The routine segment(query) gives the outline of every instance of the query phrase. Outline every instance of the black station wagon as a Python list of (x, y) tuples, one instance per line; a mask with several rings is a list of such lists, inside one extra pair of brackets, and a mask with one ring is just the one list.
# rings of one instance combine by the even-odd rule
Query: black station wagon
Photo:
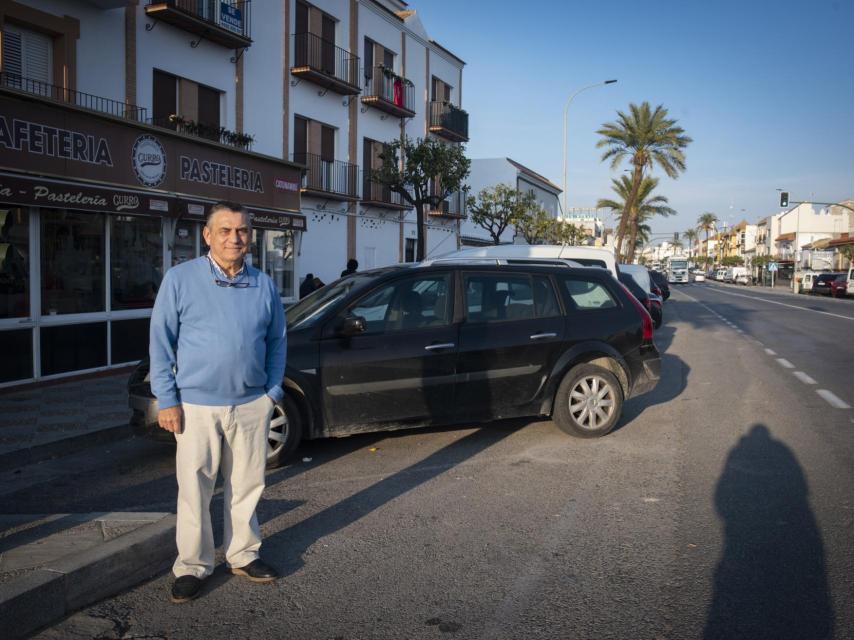
[[(355, 433), (485, 421), (522, 416), (550, 416), (562, 431), (580, 437), (601, 437), (613, 429), (620, 417), (624, 400), (654, 388), (660, 376), (660, 357), (653, 343), (653, 324), (645, 308), (604, 269), (557, 266), (438, 262), (396, 266), (354, 274), (317, 290), (287, 311), (288, 339), (285, 398), (277, 407), (270, 429), (268, 466), (282, 464), (303, 439), (350, 435)], [(148, 363), (143, 361), (128, 382), (133, 425), (136, 432), (170, 439), (173, 435), (158, 428), (156, 404), (148, 385)]]

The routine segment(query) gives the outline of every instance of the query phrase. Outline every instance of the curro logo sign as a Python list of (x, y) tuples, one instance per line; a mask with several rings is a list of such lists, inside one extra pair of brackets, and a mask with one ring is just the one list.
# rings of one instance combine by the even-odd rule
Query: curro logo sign
[(132, 149), (132, 164), (135, 175), (141, 184), (148, 187), (157, 187), (162, 183), (166, 175), (167, 163), (165, 150), (156, 137), (149, 135), (141, 135), (136, 140)]

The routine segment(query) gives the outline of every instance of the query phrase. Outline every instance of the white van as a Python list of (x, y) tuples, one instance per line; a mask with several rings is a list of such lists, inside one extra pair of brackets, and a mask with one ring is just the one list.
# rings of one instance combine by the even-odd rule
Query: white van
[(814, 271), (805, 271), (800, 274), (800, 281), (798, 291), (798, 293), (807, 294), (812, 293), (813, 285), (815, 279), (821, 273)]
[(468, 248), (442, 255), (430, 261), (439, 262), (448, 260), (471, 259), (498, 259), (505, 260), (509, 263), (545, 260), (570, 260), (584, 266), (605, 268), (610, 271), (615, 278), (618, 276), (617, 263), (614, 250), (601, 247), (551, 245), (524, 245), (508, 244)]

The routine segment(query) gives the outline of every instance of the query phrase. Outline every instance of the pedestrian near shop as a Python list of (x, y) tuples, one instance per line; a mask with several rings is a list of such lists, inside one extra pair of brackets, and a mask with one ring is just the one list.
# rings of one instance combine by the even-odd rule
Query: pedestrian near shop
[(151, 389), (157, 399), (159, 426), (174, 433), (177, 442), (176, 465), (178, 492), (176, 538), (178, 553), (173, 569), (172, 602), (183, 602), (195, 598), (214, 567), (214, 541), (210, 512), (210, 503), (218, 471), (223, 478), (225, 557), (231, 572), (261, 583), (277, 579), (277, 572), (260, 558), (261, 537), (255, 509), (265, 486), (267, 437), (274, 405), (283, 399), (282, 383), (285, 367), (286, 347), (285, 316), (274, 281), (245, 261), (251, 235), (249, 215), (238, 203), (220, 202), (209, 208), (202, 234), (211, 251), (206, 255), (175, 266), (166, 273), (156, 299), (152, 315), (150, 335)]

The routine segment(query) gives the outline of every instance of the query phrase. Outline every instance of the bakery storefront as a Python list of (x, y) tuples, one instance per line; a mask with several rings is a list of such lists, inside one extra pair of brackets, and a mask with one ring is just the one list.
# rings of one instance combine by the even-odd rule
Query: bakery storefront
[(237, 201), (247, 207), (254, 224), (250, 261), (272, 277), (284, 303), (296, 300), (295, 255), (307, 222), (300, 212), (301, 165), (184, 136), (165, 130), (12, 91), (0, 90), (0, 373), (0, 387), (125, 366), (147, 355), (149, 322), (154, 299), (167, 268), (205, 253), (201, 231), (207, 206), (218, 200)]

